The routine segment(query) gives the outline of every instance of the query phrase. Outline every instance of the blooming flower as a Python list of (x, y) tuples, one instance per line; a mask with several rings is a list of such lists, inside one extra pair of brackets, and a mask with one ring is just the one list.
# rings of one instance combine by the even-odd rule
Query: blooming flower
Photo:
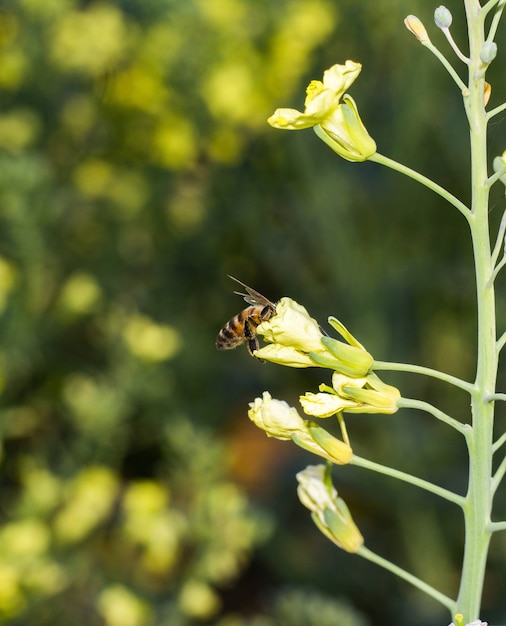
[(362, 123), (355, 103), (352, 98), (345, 93), (361, 71), (361, 64), (348, 60), (344, 65), (336, 64), (324, 72), (323, 81), (314, 80), (307, 86), (304, 112), (289, 108), (280, 108), (268, 119), (268, 123), (275, 128), (293, 130), (303, 129), (313, 127), (318, 136), (337, 153), (344, 158), (351, 161), (363, 161), (371, 157), (376, 151), (376, 144), (370, 136)]
[(363, 538), (352, 518), (348, 508), (333, 486), (327, 484), (325, 465), (308, 466), (307, 468), (297, 474), (298, 486), (297, 493), (302, 504), (311, 511), (313, 520), (320, 530), (324, 534), (339, 547), (348, 552), (356, 552), (363, 544)]
[(278, 400), (272, 398), (268, 391), (264, 391), (262, 398), (257, 398), (249, 405), (250, 409), (248, 415), (253, 422), (260, 428), (266, 432), (267, 436), (273, 437), (278, 439), (287, 440), (291, 439), (292, 434), (305, 431), (305, 422), (300, 416), (295, 408), (289, 406), (286, 402)]

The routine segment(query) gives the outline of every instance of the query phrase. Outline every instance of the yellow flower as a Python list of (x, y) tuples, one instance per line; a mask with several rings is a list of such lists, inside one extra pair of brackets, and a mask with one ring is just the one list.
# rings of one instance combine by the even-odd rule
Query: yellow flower
[(361, 379), (346, 377), (335, 371), (332, 378), (333, 388), (340, 397), (354, 402), (354, 406), (344, 409), (345, 411), (353, 413), (375, 413), (390, 414), (395, 413), (398, 409), (398, 402), (401, 396), (397, 388), (383, 383), (376, 374), (372, 373)]
[(314, 80), (307, 86), (304, 112), (289, 108), (280, 108), (268, 119), (268, 123), (275, 128), (293, 130), (303, 129), (313, 127), (318, 136), (338, 154), (349, 161), (363, 161), (371, 157), (376, 151), (376, 144), (367, 132), (361, 120), (355, 103), (352, 98), (345, 93), (361, 71), (361, 64), (349, 60), (343, 65), (336, 64), (324, 72), (323, 81)]
[(305, 395), (300, 397), (299, 399), (303, 409), (306, 414), (321, 418), (326, 418), (344, 410), (350, 409), (356, 406), (356, 402), (352, 400), (343, 398), (336, 394), (324, 393), (315, 393), (307, 392)]
[(333, 369), (352, 376), (366, 375), (373, 363), (373, 358), (336, 318), (329, 318), (329, 322), (341, 335), (345, 339), (346, 343), (336, 340), (324, 335), (317, 322), (310, 316), (305, 308), (290, 298), (284, 297), (276, 306), (276, 314), (258, 326), (257, 333), (264, 336), (265, 340), (272, 343), (254, 352), (255, 356), (261, 359), (292, 367), (302, 368), (319, 366)]
[(310, 466), (296, 475), (299, 485), (297, 490), (299, 498), (302, 504), (311, 511), (313, 520), (323, 534), (345, 551), (354, 553), (363, 545), (363, 538), (352, 518), (348, 508), (333, 486), (327, 483), (325, 466), (319, 465), (317, 466)]
[(322, 350), (321, 340), (323, 334), (316, 320), (310, 317), (306, 309), (301, 305), (289, 298), (283, 297), (276, 306), (276, 314), (267, 321), (258, 326), (257, 332), (263, 335), (266, 341), (291, 347), (305, 353)]
[(334, 463), (342, 465), (350, 462), (353, 454), (351, 447), (346, 443), (334, 437), (318, 426), (302, 419), (296, 409), (289, 406), (286, 402), (274, 399), (268, 392), (264, 392), (262, 398), (256, 398), (254, 402), (250, 403), (249, 418), (269, 436), (282, 440), (292, 440), (298, 446)]
[(296, 432), (305, 432), (305, 422), (300, 416), (295, 408), (289, 406), (286, 402), (278, 400), (272, 398), (268, 391), (264, 391), (262, 398), (256, 398), (254, 402), (249, 404), (250, 408), (248, 414), (249, 418), (260, 428), (265, 431), (268, 436), (283, 440), (287, 440), (291, 439), (292, 434)]
[(395, 388), (382, 382), (375, 374), (371, 373), (364, 377), (350, 377), (335, 371), (332, 378), (333, 388), (330, 388), (323, 384), (320, 387), (320, 393), (313, 393), (309, 392), (299, 398), (305, 414), (321, 418), (326, 418), (342, 411), (353, 413), (374, 413), (391, 414), (398, 410), (399, 391)]

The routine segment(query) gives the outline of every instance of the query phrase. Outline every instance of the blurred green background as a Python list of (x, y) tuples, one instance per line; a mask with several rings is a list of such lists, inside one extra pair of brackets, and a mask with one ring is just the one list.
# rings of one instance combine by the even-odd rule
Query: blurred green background
[[(37, 626), (59, 623), (92, 626), (339, 626), (447, 624), (449, 616), (417, 591), (357, 557), (339, 551), (320, 535), (295, 496), (295, 472), (318, 460), (286, 443), (268, 439), (247, 420), (247, 404), (265, 390), (295, 405), (299, 394), (316, 389), (325, 371), (297, 371), (255, 361), (243, 349), (219, 354), (213, 346), (218, 329), (243, 306), (226, 274), (236, 276), (274, 300), (287, 294), (305, 305), (322, 323), (330, 313), (340, 318), (377, 359), (414, 362), (472, 380), (475, 360), (475, 303), (471, 253), (466, 225), (458, 212), (415, 183), (374, 164), (353, 164), (340, 160), (310, 132), (284, 133), (271, 129), (265, 121), (277, 106), (302, 106), (306, 84), (330, 66), (352, 58), (364, 67), (351, 92), (379, 151), (425, 173), (466, 201), (469, 196), (467, 133), (460, 95), (440, 65), (402, 25), (407, 13), (416, 13), (431, 30), (432, 40), (447, 52), (445, 40), (432, 24), (433, 5), (425, 0), (368, 2), (352, 0), (3, 0), (0, 9), (0, 257), (1, 365), (0, 616), (2, 623)], [(456, 593), (462, 549), (462, 521), (457, 510), (432, 496), (351, 466), (335, 470), (335, 486), (347, 502), (369, 546), (452, 596)], [(350, 416), (346, 422), (355, 452), (464, 492), (467, 458), (461, 438), (427, 415), (404, 411), (392, 416)], [(408, 396), (429, 400), (462, 421), (469, 420), (468, 397), (438, 382), (387, 372), (382, 376)], [(506, 621), (503, 536), (493, 539), (482, 618), (497, 623)], [(505, 98), (501, 34), (498, 58), (490, 70), (493, 107)], [(455, 39), (466, 48), (462, 2), (449, 0)], [(504, 118), (491, 124), (491, 156), (504, 151)], [(493, 192), (490, 218), (497, 225), (504, 204), (500, 189)]]

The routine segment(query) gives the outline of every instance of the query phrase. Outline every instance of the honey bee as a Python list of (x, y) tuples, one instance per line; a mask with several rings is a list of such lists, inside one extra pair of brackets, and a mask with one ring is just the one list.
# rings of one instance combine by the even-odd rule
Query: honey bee
[(232, 276), (228, 276), (243, 286), (247, 293), (233, 292), (242, 296), (249, 306), (228, 321), (226, 325), (220, 330), (216, 340), (216, 349), (223, 350), (233, 349), (245, 342), (247, 342), (248, 351), (252, 356), (254, 351), (259, 349), (259, 342), (255, 332), (259, 324), (270, 319), (276, 310), (276, 305), (256, 291)]

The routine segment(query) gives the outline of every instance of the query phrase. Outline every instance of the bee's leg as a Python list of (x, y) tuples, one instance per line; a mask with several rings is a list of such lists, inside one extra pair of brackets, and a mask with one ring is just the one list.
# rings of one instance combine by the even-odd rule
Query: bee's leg
[(254, 356), (253, 352), (259, 349), (259, 342), (255, 330), (257, 325), (253, 321), (246, 319), (244, 326), (244, 334), (247, 341), (248, 349), (249, 353)]

